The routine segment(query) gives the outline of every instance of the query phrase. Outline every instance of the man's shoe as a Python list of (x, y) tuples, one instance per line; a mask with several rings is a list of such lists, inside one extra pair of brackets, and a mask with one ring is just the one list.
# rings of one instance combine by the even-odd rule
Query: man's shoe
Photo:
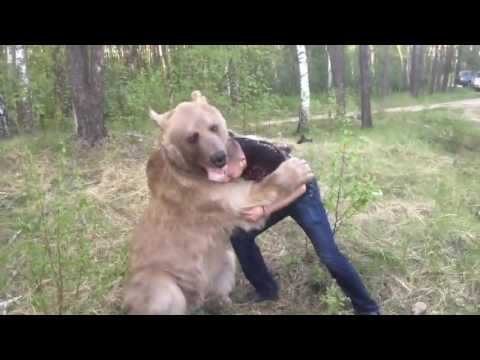
[(373, 312), (365, 312), (355, 313), (355, 315), (380, 315), (380, 312), (379, 311), (375, 311)]
[(279, 298), (278, 294), (262, 295), (256, 292), (252, 298), (252, 300), (255, 304), (256, 303), (267, 301), (278, 301), (279, 299)]
[(248, 293), (247, 294), (244, 299), (241, 303), (258, 303), (266, 301), (277, 301), (279, 298), (278, 293), (268, 294), (269, 295), (257, 293), (255, 290)]

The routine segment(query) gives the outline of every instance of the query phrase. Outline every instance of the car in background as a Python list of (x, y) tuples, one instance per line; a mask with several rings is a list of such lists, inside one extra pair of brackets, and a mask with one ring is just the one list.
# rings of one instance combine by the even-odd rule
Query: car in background
[(475, 78), (476, 72), (469, 70), (463, 70), (465, 71), (460, 71), (457, 79), (456, 80), (456, 84), (465, 87), (471, 87), (473, 83), (473, 79)]
[(472, 81), (472, 86), (476, 91), (480, 91), (480, 72), (477, 72), (474, 77)]

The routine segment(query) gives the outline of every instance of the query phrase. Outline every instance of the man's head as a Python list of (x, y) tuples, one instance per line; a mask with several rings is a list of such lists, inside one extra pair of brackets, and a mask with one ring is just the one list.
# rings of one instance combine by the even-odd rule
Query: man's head
[(228, 163), (226, 171), (226, 181), (229, 181), (241, 177), (241, 176), (247, 165), (246, 157), (241, 147), (237, 141), (231, 137), (230, 138), (227, 145)]
[(213, 181), (223, 181), (226, 169), (227, 160), (227, 144), (229, 138), (225, 120), (219, 110), (209, 104), (204, 96), (198, 91), (193, 91), (192, 96), (192, 101), (179, 104), (176, 108), (164, 114), (158, 114), (150, 109), (150, 117), (163, 129), (162, 145), (166, 146), (175, 164), (192, 173), (203, 174)]

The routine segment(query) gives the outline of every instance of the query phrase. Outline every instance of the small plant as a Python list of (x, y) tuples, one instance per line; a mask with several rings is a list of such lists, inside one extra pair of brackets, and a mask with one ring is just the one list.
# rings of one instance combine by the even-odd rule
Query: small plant
[(322, 299), (323, 303), (326, 307), (325, 313), (328, 315), (332, 315), (345, 314), (346, 312), (345, 307), (346, 309), (347, 298), (343, 294), (340, 289), (336, 284), (333, 284), (328, 287), (326, 292)]
[(290, 254), (286, 256), (285, 261), (287, 268), (295, 268), (300, 265), (303, 264), (303, 260), (301, 256), (294, 254)]
[(318, 260), (311, 265), (310, 270), (310, 285), (313, 291), (316, 293), (325, 291), (332, 282), (332, 278)]
[(358, 153), (353, 147), (353, 134), (350, 128), (350, 119), (346, 118), (342, 119), (341, 138), (339, 142), (338, 149), (333, 158), (331, 165), (331, 174), (329, 180), (332, 189), (336, 189), (336, 191), (331, 191), (326, 199), (326, 206), (334, 210), (334, 217), (333, 232), (336, 233), (339, 227), (364, 208), (376, 197), (382, 196), (382, 192), (376, 186), (371, 175), (363, 171), (359, 164), (363, 160)]

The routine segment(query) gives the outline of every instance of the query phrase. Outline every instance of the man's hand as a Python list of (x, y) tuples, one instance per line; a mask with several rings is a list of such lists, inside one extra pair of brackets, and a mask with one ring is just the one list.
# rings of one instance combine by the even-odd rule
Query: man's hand
[(260, 206), (256, 206), (245, 210), (241, 213), (244, 218), (248, 221), (254, 223), (258, 222), (261, 219), (267, 216), (268, 215), (265, 211), (264, 207)]

